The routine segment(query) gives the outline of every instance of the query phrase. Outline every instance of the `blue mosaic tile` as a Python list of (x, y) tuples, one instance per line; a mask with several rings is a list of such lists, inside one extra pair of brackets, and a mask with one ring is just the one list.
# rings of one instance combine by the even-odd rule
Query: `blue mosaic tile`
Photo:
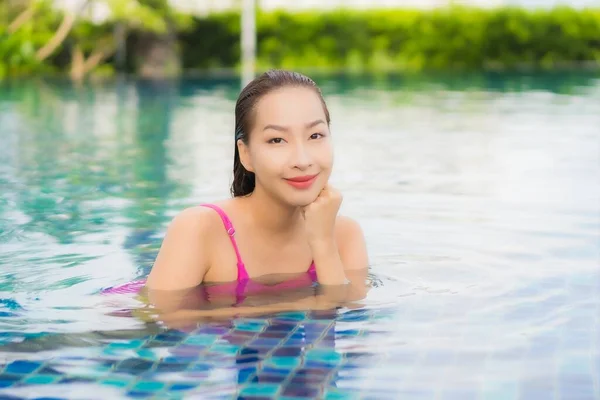
[(106, 348), (113, 349), (136, 349), (142, 346), (145, 342), (141, 340), (131, 340), (133, 341), (126, 342), (120, 343), (122, 342), (113, 342), (106, 345)]
[(77, 376), (65, 376), (60, 379), (58, 383), (62, 385), (70, 384), (73, 383), (77, 384), (82, 383), (95, 383), (97, 379), (87, 377)]
[(199, 385), (192, 383), (175, 383), (170, 386), (168, 390), (171, 391), (175, 391), (180, 392), (191, 390), (197, 387)]
[(256, 367), (248, 367), (246, 368), (240, 368), (238, 371), (238, 383), (244, 383), (250, 380), (256, 375), (257, 369)]
[(180, 372), (185, 370), (189, 368), (190, 364), (186, 363), (175, 363), (165, 362), (161, 362), (156, 365), (155, 371), (159, 373), (176, 372)]
[(279, 389), (279, 385), (271, 384), (250, 384), (243, 388), (240, 393), (241, 396), (263, 396), (268, 397), (275, 396)]
[(326, 362), (311, 360), (305, 360), (304, 365), (307, 368), (311, 368), (318, 369), (326, 371), (328, 370), (332, 370), (337, 367), (337, 364)]
[(278, 338), (273, 339), (269, 338), (263, 338), (262, 336), (256, 339), (255, 339), (248, 344), (249, 346), (256, 347), (273, 347), (280, 343), (282, 339), (276, 339)]
[(20, 381), (23, 377), (23, 375), (2, 374), (0, 374), (0, 388), (12, 386), (14, 384)]
[(33, 372), (43, 365), (41, 363), (28, 361), (18, 360), (14, 361), (6, 366), (5, 371), (6, 373), (19, 374), (28, 374)]
[(276, 349), (272, 352), (273, 356), (279, 356), (283, 357), (292, 356), (298, 356), (304, 352), (304, 350), (302, 346), (298, 345), (289, 345), (285, 345), (280, 347)]
[(318, 398), (320, 395), (320, 388), (316, 387), (296, 385), (291, 384), (286, 386), (282, 392), (283, 396), (297, 397), (301, 397)]
[(129, 391), (125, 394), (129, 397), (132, 398), (150, 398), (154, 396), (155, 396), (155, 394), (151, 392), (145, 392), (133, 391)]
[(269, 332), (277, 332), (279, 331), (288, 333), (292, 331), (297, 328), (297, 326), (296, 322), (292, 319), (293, 320), (288, 320), (272, 321), (267, 330)]
[[(36, 371), (36, 374), (51, 375), (62, 375), (62, 373), (47, 365), (40, 368), (40, 369)], [(112, 367), (112, 364), (109, 364), (109, 368)]]
[(305, 319), (306, 319), (306, 314), (301, 312), (284, 312), (286, 313), (281, 313), (273, 320), (278, 321), (283, 321), (287, 320), (296, 321), (301, 321)]
[(131, 381), (128, 379), (121, 378), (115, 377), (109, 377), (98, 382), (103, 385), (113, 386), (121, 388), (127, 387)]
[(312, 400), (315, 398), (313, 397), (296, 397), (298, 396), (291, 397), (285, 396), (281, 396), (280, 395), (279, 400)]
[(214, 344), (210, 349), (211, 351), (220, 353), (231, 354), (237, 354), (240, 349), (240, 347), (236, 345), (224, 344)]
[(180, 355), (174, 355), (162, 358), (162, 363), (171, 364), (176, 364), (187, 365), (194, 362), (198, 361), (201, 356), (200, 354), (193, 355), (189, 354), (182, 354)]
[(141, 359), (130, 358), (124, 360), (115, 366), (115, 371), (119, 372), (128, 373), (133, 375), (137, 375), (150, 369), (154, 366), (153, 362)]
[(279, 357), (275, 356), (265, 360), (265, 366), (270, 366), (276, 368), (291, 368), (295, 367), (299, 365), (302, 359), (295, 357)]
[(249, 365), (258, 363), (261, 359), (259, 356), (253, 355), (249, 355), (245, 356), (237, 356), (235, 360), (237, 365), (242, 365), (240, 364)]
[(256, 381), (260, 383), (269, 383), (280, 384), (287, 380), (289, 376), (285, 375), (266, 375), (260, 374), (256, 376)]
[(61, 378), (55, 375), (34, 375), (32, 376), (26, 377), (23, 381), (23, 383), (28, 384), (39, 385), (56, 383)]
[(324, 400), (357, 400), (361, 397), (358, 394), (347, 391), (336, 389), (327, 389), (325, 392), (324, 396)]
[(297, 386), (306, 385), (317, 385), (320, 383), (325, 383), (328, 379), (328, 375), (327, 373), (321, 376), (309, 375), (300, 376), (296, 375), (291, 378), (288, 383), (292, 385), (299, 385)]
[(269, 331), (260, 333), (259, 337), (262, 338), (282, 339), (288, 336), (289, 332), (281, 330), (282, 331)]
[(160, 391), (164, 389), (166, 385), (165, 384), (161, 382), (151, 381), (140, 381), (135, 384), (131, 389), (133, 390), (131, 391), (150, 392), (155, 392)]
[(235, 327), (236, 331), (244, 331), (259, 332), (263, 330), (265, 326), (264, 324), (259, 324), (247, 322), (236, 322), (236, 326)]
[(335, 337), (340, 339), (345, 338), (352, 338), (364, 335), (364, 332), (360, 330), (354, 329), (346, 329), (344, 330), (339, 330), (335, 332)]
[(293, 367), (280, 367), (276, 368), (267, 366), (262, 367), (262, 371), (264, 374), (279, 375), (285, 375), (287, 376), (293, 369)]
[(320, 362), (332, 364), (337, 364), (341, 363), (342, 359), (342, 355), (335, 350), (331, 349), (312, 349), (306, 352), (306, 360), (318, 361)]
[(184, 343), (188, 345), (197, 345), (206, 346), (211, 345), (217, 340), (217, 336), (209, 335), (194, 335), (186, 338), (183, 342)]

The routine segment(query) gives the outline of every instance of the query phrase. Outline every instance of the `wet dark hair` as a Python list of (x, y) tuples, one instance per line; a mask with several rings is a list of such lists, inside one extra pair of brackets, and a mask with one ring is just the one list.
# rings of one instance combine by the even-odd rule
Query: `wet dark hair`
[(304, 87), (314, 90), (318, 95), (322, 104), (328, 126), (330, 123), (330, 115), (320, 89), (313, 80), (306, 76), (296, 72), (281, 70), (269, 70), (256, 78), (247, 85), (241, 92), (237, 100), (235, 110), (235, 139), (234, 144), (235, 150), (233, 168), (233, 182), (231, 186), (231, 193), (234, 197), (245, 196), (252, 193), (255, 187), (255, 177), (254, 173), (247, 171), (241, 163), (237, 144), (237, 140), (241, 140), (248, 145), (249, 134), (254, 123), (255, 109), (257, 102), (265, 95), (277, 89), (285, 87)]

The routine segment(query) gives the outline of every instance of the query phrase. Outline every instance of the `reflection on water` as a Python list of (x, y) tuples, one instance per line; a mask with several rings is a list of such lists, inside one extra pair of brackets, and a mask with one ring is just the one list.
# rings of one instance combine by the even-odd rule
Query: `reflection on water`
[(336, 165), (332, 181), (344, 194), (343, 212), (356, 217), (364, 227), (371, 257), (373, 285), (362, 308), (215, 321), (184, 330), (170, 330), (127, 312), (141, 304), (132, 296), (99, 296), (99, 289), (146, 275), (171, 217), (185, 207), (228, 196), (233, 148), (233, 107), (240, 83), (232, 80), (187, 80), (169, 83), (119, 81), (73, 86), (63, 82), (36, 81), (6, 82), (0, 88), (0, 360), (29, 360), (30, 364), (13, 364), (0, 373), (0, 389), (9, 393), (64, 393), (64, 386), (19, 387), (14, 368), (30, 369), (69, 385), (70, 394), (89, 387), (105, 398), (128, 392), (184, 392), (210, 394), (311, 396), (325, 392), (341, 396), (368, 392), (373, 398), (397, 398), (397, 394), (467, 398), (478, 393), (505, 398), (548, 398), (578, 391), (585, 398), (600, 387), (599, 325), (600, 294), (600, 80), (597, 74), (520, 75), (317, 77), (328, 100), (336, 149)]

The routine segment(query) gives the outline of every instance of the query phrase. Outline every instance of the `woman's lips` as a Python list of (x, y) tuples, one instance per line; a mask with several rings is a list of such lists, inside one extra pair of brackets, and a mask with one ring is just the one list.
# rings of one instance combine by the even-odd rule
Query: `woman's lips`
[(284, 179), (289, 183), (289, 184), (297, 189), (306, 189), (310, 187), (314, 182), (315, 181), (318, 174), (314, 174), (316, 175), (311, 175), (289, 178)]

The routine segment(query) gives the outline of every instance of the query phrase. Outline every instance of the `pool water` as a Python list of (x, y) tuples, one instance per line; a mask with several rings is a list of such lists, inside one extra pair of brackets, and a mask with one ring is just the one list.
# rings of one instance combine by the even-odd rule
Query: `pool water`
[(119, 79), (76, 86), (63, 82), (40, 80), (6, 82), (0, 86), (0, 395), (1, 399), (34, 398), (103, 399), (111, 398), (294, 399), (600, 399), (600, 74), (594, 73), (348, 77), (317, 77), (330, 107), (337, 160), (331, 182), (344, 193), (343, 212), (362, 222), (371, 258), (369, 295), (356, 307), (329, 311), (293, 312), (199, 323), (188, 329), (170, 328), (139, 316), (140, 300), (132, 295), (102, 296), (101, 289), (147, 276), (170, 218), (185, 207), (228, 197), (233, 149), (233, 107), (240, 85), (233, 79), (202, 79), (158, 83)]

